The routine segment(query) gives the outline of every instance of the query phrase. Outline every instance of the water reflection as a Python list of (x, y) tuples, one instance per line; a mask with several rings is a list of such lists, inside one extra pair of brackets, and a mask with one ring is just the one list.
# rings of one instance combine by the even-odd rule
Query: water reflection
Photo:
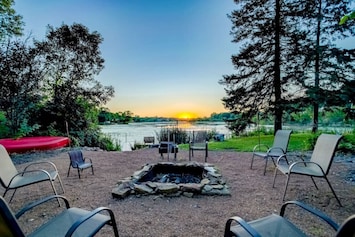
[(231, 135), (231, 131), (228, 130), (224, 122), (199, 122), (194, 123), (183, 121), (176, 121), (172, 122), (149, 122), (135, 123), (123, 124), (105, 125), (101, 125), (101, 131), (106, 134), (110, 135), (113, 139), (123, 147), (124, 145), (128, 143), (132, 146), (136, 143), (143, 144), (143, 138), (146, 137), (151, 136), (155, 137), (155, 141), (158, 142), (157, 136), (160, 132), (161, 129), (168, 128), (177, 128), (185, 130), (189, 132), (200, 130), (212, 130), (218, 133), (225, 134), (225, 138), (229, 138)]

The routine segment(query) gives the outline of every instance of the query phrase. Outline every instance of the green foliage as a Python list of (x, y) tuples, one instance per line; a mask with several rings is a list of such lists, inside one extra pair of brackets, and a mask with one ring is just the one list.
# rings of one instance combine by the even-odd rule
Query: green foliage
[(101, 124), (110, 123), (127, 124), (133, 121), (133, 113), (129, 111), (120, 112), (114, 113), (109, 112), (108, 109), (102, 107), (98, 116), (100, 125)]
[(256, 129), (250, 132), (241, 134), (240, 136), (251, 136), (268, 135), (272, 135), (274, 134), (274, 130), (272, 128), (268, 128), (264, 126), (258, 126), (260, 127), (256, 127)]
[(211, 121), (228, 121), (232, 120), (236, 118), (236, 115), (232, 113), (226, 112), (222, 113), (212, 113), (209, 119)]
[(7, 120), (4, 112), (2, 111), (0, 111), (0, 138), (5, 138), (9, 136), (10, 132), (10, 131), (7, 125)]
[(350, 153), (354, 154), (355, 152), (355, 130), (354, 130), (351, 132), (345, 133), (343, 138), (339, 145), (339, 150), (345, 153)]
[(0, 31), (0, 42), (5, 40), (7, 37), (16, 36), (22, 35), (22, 34), (24, 23), (22, 20), (22, 16), (15, 13), (17, 12), (11, 7), (15, 4), (14, 0), (0, 0), (0, 20), (1, 24)]
[(99, 138), (98, 145), (99, 148), (109, 151), (120, 151), (121, 149), (120, 145), (116, 142), (113, 142), (113, 139), (109, 136), (101, 134)]
[[(343, 39), (354, 36), (354, 26), (340, 27), (334, 24), (334, 20), (349, 9), (349, 1), (290, 1), (286, 2), (280, 1), (239, 0), (235, 1), (237, 5), (236, 10), (231, 13), (233, 42), (239, 44), (239, 51), (231, 57), (236, 71), (231, 75), (224, 75), (220, 83), (225, 86), (226, 96), (222, 99), (224, 106), (237, 116), (236, 120), (230, 122), (229, 126), (238, 136), (249, 124), (253, 123), (253, 118), (261, 111), (265, 114), (274, 116), (274, 130), (281, 128), (282, 121), (285, 117), (284, 113), (301, 112), (312, 105), (313, 114), (310, 118), (306, 112), (301, 119), (303, 123), (313, 122), (314, 133), (318, 128), (319, 120), (319, 108), (328, 108), (354, 103), (354, 61), (355, 53), (353, 49), (344, 49), (334, 43), (335, 39)], [(345, 17), (353, 17), (353, 13)]]
[(23, 120), (20, 124), (20, 126), (15, 135), (15, 138), (20, 138), (30, 134), (37, 130), (41, 126), (37, 125), (39, 124), (29, 125), (27, 119), (23, 119)]
[(345, 15), (340, 19), (339, 24), (340, 25), (341, 25), (345, 24), (348, 20), (355, 19), (355, 11), (353, 11), (350, 13)]
[(306, 108), (302, 111), (296, 112), (292, 112), (290, 116), (291, 123), (292, 122), (296, 122), (296, 123), (304, 125), (309, 124), (312, 122), (312, 115), (313, 111), (311, 107), (307, 107), (309, 108)]
[(148, 146), (138, 142), (134, 142), (133, 146), (132, 148), (131, 146), (132, 150), (136, 150), (141, 149), (146, 147)]
[[(7, 47), (0, 47), (0, 89), (0, 110), (4, 112), (6, 116), (6, 124), (9, 129), (8, 135), (12, 137), (19, 136), (27, 133), (27, 127), (37, 128), (38, 121), (33, 121), (34, 114), (37, 114), (37, 109), (41, 99), (41, 94), (39, 89), (41, 72), (38, 65), (39, 62), (36, 57), (38, 52), (21, 41), (15, 41), (13, 42), (8, 42)], [(26, 120), (26, 125), (22, 124)]]

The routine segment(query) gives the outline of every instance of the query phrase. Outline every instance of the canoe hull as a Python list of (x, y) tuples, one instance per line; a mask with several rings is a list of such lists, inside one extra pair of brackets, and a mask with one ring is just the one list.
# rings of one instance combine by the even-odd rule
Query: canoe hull
[(71, 140), (67, 137), (51, 136), (42, 136), (40, 137), (25, 137), (17, 139), (8, 138), (4, 139), (0, 139), (0, 144), (3, 145), (6, 149), (8, 153), (22, 153), (35, 150), (48, 150), (55, 149), (63, 147), (68, 146)]

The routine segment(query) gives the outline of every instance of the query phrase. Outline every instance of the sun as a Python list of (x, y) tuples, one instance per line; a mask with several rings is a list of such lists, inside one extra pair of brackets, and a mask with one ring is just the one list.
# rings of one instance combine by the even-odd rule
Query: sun
[(177, 117), (179, 120), (192, 120), (197, 118), (198, 117), (194, 114), (189, 112), (182, 112), (178, 114)]

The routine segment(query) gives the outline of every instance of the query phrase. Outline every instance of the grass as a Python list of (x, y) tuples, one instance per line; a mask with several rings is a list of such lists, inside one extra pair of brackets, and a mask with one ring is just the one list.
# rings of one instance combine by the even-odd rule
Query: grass
[[(252, 152), (255, 145), (259, 144), (264, 144), (269, 146), (272, 146), (274, 138), (274, 135), (265, 135), (261, 135), (249, 136), (243, 136), (229, 139), (221, 142), (211, 141), (208, 145), (208, 149), (216, 151), (221, 150), (228, 150), (242, 152)], [(288, 151), (307, 151), (312, 150), (316, 140), (319, 134), (305, 133), (292, 133), (289, 142)], [(342, 140), (339, 145), (340, 150), (347, 152), (354, 152), (355, 144), (355, 133), (345, 134)], [(179, 148), (188, 150), (188, 144), (180, 144)]]

